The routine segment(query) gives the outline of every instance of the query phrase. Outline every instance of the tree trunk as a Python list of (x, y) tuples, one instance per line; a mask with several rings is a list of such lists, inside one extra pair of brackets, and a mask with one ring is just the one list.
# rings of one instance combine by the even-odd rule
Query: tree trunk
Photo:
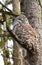
[(13, 44), (14, 42), (13, 47), (13, 65), (25, 65), (24, 62), (23, 50), (24, 50), (17, 42), (13, 40)]
[(12, 0), (13, 4), (13, 10), (16, 14), (20, 14), (21, 12), (20, 5), (20, 1), (18, 0)]
[(29, 22), (34, 29), (35, 27), (36, 32), (37, 30), (38, 35), (38, 39), (39, 39), (38, 43), (40, 50), (40, 55), (39, 55), (37, 63), (35, 64), (35, 62), (34, 60), (34, 64), (31, 64), (31, 61), (30, 64), (31, 65), (38, 65), (42, 65), (42, 28), (41, 15), (41, 8), (40, 8), (38, 0), (24, 0), (23, 4), (22, 2), (23, 6), (22, 9), (25, 13), (25, 14), (27, 17), (29, 21)]

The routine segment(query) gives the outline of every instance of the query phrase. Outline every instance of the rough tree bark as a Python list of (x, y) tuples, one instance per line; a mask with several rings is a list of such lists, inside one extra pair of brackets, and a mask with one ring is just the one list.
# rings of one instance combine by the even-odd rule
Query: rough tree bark
[[(38, 43), (40, 50), (40, 54), (38, 60), (36, 64), (30, 64), (33, 65), (42, 65), (42, 28), (41, 15), (41, 10), (38, 0), (25, 0), (21, 3), (23, 4), (22, 9), (22, 11), (24, 11), (26, 16), (27, 16), (28, 19), (30, 24), (31, 24), (34, 29), (35, 27), (36, 32), (37, 30), (38, 35), (38, 39), (39, 39)], [(35, 62), (35, 61), (34, 60), (34, 62)], [(30, 63), (31, 63), (31, 62), (30, 61)]]
[(13, 6), (13, 10), (16, 14), (20, 14), (21, 12), (20, 5), (20, 1), (18, 0), (12, 0)]

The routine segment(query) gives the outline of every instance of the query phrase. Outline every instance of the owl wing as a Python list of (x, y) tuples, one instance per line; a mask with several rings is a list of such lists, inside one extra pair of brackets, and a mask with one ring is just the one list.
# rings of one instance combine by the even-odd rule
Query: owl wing
[[(23, 44), (27, 44), (27, 46), (29, 46), (29, 50), (31, 50), (33, 45), (33, 46), (34, 49), (33, 49), (33, 51), (37, 50), (38, 48), (37, 47), (36, 31), (31, 26), (30, 24), (27, 24), (27, 23), (22, 23), (22, 22), (19, 22), (17, 21), (17, 24), (15, 23), (15, 25), (14, 25), (14, 30), (16, 35), (24, 42)], [(16, 21), (15, 21), (16, 22)], [(34, 52), (33, 52), (34, 53)]]

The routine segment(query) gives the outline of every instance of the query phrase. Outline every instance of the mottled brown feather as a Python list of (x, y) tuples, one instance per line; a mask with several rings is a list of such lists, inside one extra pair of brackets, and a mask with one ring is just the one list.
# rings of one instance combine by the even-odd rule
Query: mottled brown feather
[[(32, 53), (37, 54), (38, 54), (39, 49), (38, 44), (38, 40), (36, 31), (33, 29), (29, 23), (27, 18), (25, 17), (27, 16), (21, 15), (17, 17), (16, 18), (14, 21), (14, 29), (13, 29), (18, 37), (23, 41), (24, 41), (23, 45), (24, 44), (28, 43), (29, 45), (29, 49)], [(33, 51), (32, 49), (33, 46)], [(31, 45), (32, 43), (32, 47)]]

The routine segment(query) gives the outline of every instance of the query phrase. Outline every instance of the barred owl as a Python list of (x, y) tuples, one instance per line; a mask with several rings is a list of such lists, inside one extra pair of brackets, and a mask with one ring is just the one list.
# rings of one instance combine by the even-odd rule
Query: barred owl
[[(17, 17), (16, 17), (14, 21), (14, 22), (13, 26), (14, 25), (13, 29), (15, 33), (19, 38), (20, 39), (24, 42), (21, 44), (25, 45), (23, 44), (27, 45), (27, 49), (28, 47), (27, 52), (28, 56), (27, 54), (28, 57), (28, 61), (30, 62), (30, 65), (36, 65), (38, 63), (36, 63), (38, 59), (39, 53), (39, 47), (38, 42), (37, 35), (36, 31), (32, 28), (28, 21), (28, 20), (25, 15), (21, 15)], [(25, 47), (24, 46), (24, 48), (25, 48)]]
[(21, 15), (17, 17), (16, 17), (14, 21), (14, 25), (13, 29), (15, 33), (24, 43), (22, 44), (26, 44), (28, 48), (29, 51), (34, 54), (38, 54), (39, 47), (38, 46), (38, 42), (36, 41), (38, 41), (36, 32), (31, 26), (28, 21), (28, 20), (25, 15)]

